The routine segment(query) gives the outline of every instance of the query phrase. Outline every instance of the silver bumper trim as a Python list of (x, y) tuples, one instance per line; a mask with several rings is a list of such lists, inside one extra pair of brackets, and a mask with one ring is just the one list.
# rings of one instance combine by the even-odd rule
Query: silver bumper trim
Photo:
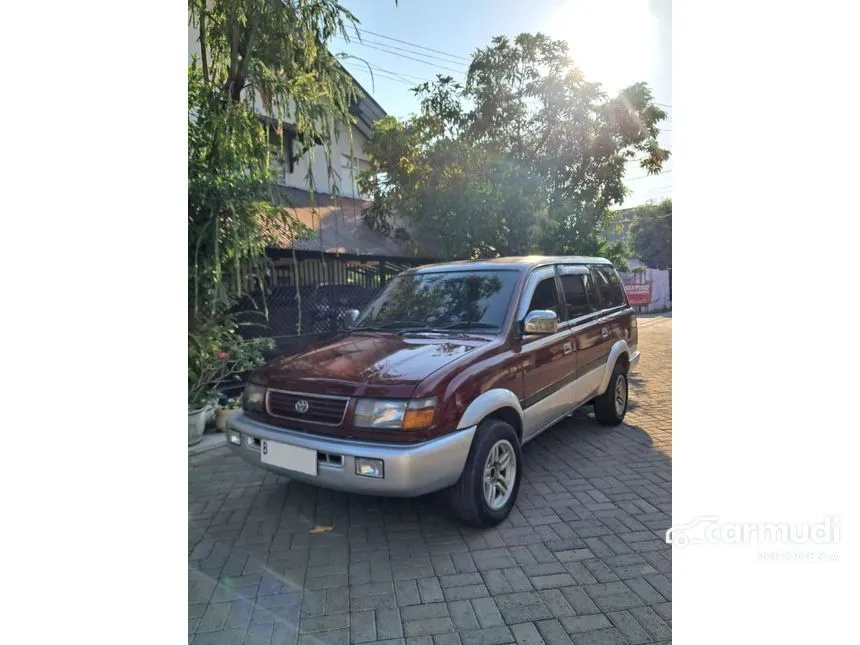
[[(460, 478), (477, 426), (472, 426), (435, 439), (418, 444), (402, 445), (350, 440), (292, 431), (255, 420), (240, 412), (230, 416), (227, 428), (241, 433), (241, 446), (231, 444), (227, 432), (227, 445), (235, 453), (251, 464), (294, 479), (322, 487), (350, 492), (387, 496), (412, 497), (435, 491), (453, 485)], [(309, 475), (261, 463), (259, 445), (252, 442), (256, 439), (264, 439), (315, 450), (327, 456), (324, 461), (318, 461), (317, 475)], [(355, 456), (384, 460), (384, 478), (379, 479), (355, 475)], [(330, 455), (342, 456), (339, 464), (330, 463)]]

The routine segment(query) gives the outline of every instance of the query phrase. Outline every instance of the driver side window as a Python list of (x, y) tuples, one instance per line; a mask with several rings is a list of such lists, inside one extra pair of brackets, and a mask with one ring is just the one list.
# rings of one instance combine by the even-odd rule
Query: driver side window
[(560, 304), (555, 277), (551, 275), (540, 281), (536, 286), (527, 311), (530, 312), (536, 310), (547, 310), (556, 313), (560, 320), (564, 320)]

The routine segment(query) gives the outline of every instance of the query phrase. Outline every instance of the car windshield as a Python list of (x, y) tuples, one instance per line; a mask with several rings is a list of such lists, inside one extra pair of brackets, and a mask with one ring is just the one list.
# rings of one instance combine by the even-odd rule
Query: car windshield
[(512, 299), (513, 292), (519, 273), (511, 270), (446, 271), (410, 274), (396, 277), (378, 298), (371, 303), (357, 322), (355, 329), (386, 329), (401, 331), (424, 329), (431, 330), (455, 329), (496, 330), (501, 328)]

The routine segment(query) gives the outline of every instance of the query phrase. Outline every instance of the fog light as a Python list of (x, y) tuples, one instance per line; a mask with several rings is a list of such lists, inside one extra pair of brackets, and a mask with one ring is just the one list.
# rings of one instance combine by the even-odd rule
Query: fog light
[(228, 439), (231, 444), (239, 446), (241, 445), (241, 439), (239, 433), (232, 431), (228, 431)]
[(384, 469), (383, 460), (357, 457), (355, 459), (355, 471), (357, 475), (376, 478), (384, 478)]

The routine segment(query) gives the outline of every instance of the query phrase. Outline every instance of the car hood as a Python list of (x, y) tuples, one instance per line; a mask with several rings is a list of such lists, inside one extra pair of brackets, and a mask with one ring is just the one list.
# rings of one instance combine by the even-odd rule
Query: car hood
[(434, 334), (406, 336), (386, 333), (352, 333), (293, 354), (281, 357), (261, 368), (259, 375), (264, 378), (270, 388), (344, 395), (351, 396), (355, 395), (408, 397), (419, 383), (431, 374), (468, 353), (488, 343), (490, 339), (469, 336), (453, 339), (448, 335), (443, 339)]

